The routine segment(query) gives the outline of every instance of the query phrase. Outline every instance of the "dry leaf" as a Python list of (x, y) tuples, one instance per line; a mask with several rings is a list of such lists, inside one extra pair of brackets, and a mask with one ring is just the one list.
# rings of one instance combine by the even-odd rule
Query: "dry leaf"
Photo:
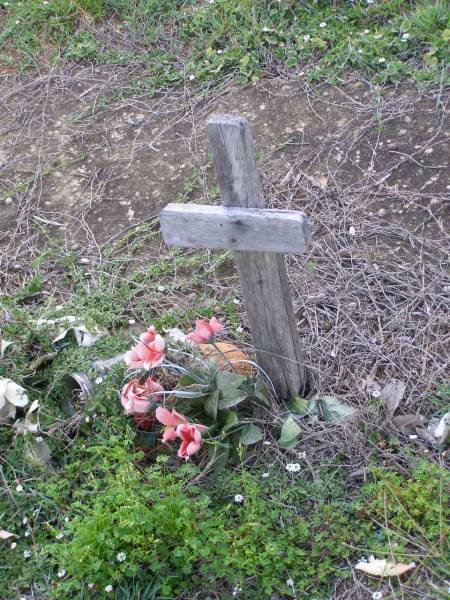
[(398, 577), (411, 570), (415, 567), (415, 563), (408, 563), (410, 564), (388, 562), (386, 559), (375, 559), (374, 556), (370, 556), (368, 562), (364, 561), (360, 561), (354, 568), (360, 570), (367, 574), (380, 577)]
[(323, 175), (318, 176), (316, 180), (317, 184), (321, 189), (325, 189), (327, 186), (328, 181), (328, 177), (326, 175), (322, 174)]
[(390, 416), (393, 416), (401, 401), (404, 395), (406, 388), (405, 384), (401, 381), (397, 379), (393, 379), (383, 387), (380, 392), (381, 397), (384, 399), (386, 406), (388, 412)]
[[(215, 360), (219, 368), (221, 367), (228, 366), (228, 361), (233, 366), (234, 370), (243, 375), (250, 375), (252, 368), (252, 366), (246, 362), (240, 362), (249, 360), (246, 354), (242, 352), (239, 348), (232, 344), (221, 342), (217, 342), (216, 347), (211, 344), (199, 344), (198, 347), (205, 357)], [(220, 351), (218, 353), (217, 347)]]
[(419, 414), (407, 414), (405, 415), (399, 415), (392, 418), (392, 422), (398, 427), (423, 427), (427, 420), (423, 415)]
[(0, 539), (5, 540), (11, 538), (9, 537), (13, 537), (17, 538), (20, 536), (16, 536), (18, 535), (12, 533), (5, 530), (0, 530)]

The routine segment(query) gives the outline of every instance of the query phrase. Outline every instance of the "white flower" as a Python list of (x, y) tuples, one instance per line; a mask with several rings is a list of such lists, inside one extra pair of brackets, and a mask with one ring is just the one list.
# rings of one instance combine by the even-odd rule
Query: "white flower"
[(65, 569), (60, 569), (57, 574), (58, 578), (62, 578), (66, 576), (66, 572)]
[(126, 556), (125, 552), (119, 552), (116, 557), (118, 562), (124, 562), (126, 560)]
[(374, 34), (374, 39), (381, 39), (383, 38), (383, 34), (376, 34), (375, 36)]
[(195, 80), (195, 75), (191, 74), (189, 77), (190, 82), (191, 81)]
[(25, 525), (28, 523), (28, 518), (26, 517), (25, 516), (22, 520), (22, 524)]
[(235, 299), (234, 297), (233, 302), (235, 305), (239, 305), (240, 304), (240, 300), (236, 298)]
[(238, 333), (242, 333), (243, 332), (243, 328), (242, 326), (238, 326), (236, 330)]
[(11, 549), (15, 549), (17, 547), (17, 543), (16, 542), (12, 542), (10, 546)]
[(303, 36), (303, 40), (306, 42), (307, 42), (310, 40), (311, 36), (308, 34), (307, 34)]
[(65, 533), (61, 532), (55, 537), (58, 539), (62, 539), (64, 538), (64, 534)]
[(374, 4), (374, 0), (366, 0), (368, 5)]
[(30, 536), (30, 532), (28, 529), (24, 534), (25, 537), (29, 537)]
[(218, 51), (217, 49), (217, 54), (219, 55), (223, 54), (223, 50), (219, 49)]
[(386, 61), (387, 60), (383, 57), (380, 57), (378, 60), (379, 63), (385, 63)]
[(417, 437), (419, 436), (413, 434), (409, 435), (409, 439), (411, 440), (415, 440), (419, 438)]
[(382, 592), (380, 591), (375, 591), (377, 592), (373, 592), (371, 597), (372, 599), (373, 600), (382, 600), (383, 596)]
[(93, 583), (88, 583), (88, 589), (93, 589), (93, 588), (95, 584)]
[(262, 29), (263, 32), (267, 32), (271, 31), (270, 28), (269, 28), (266, 26), (265, 25)]
[(8, 378), (0, 377), (0, 420), (14, 418), (16, 414), (17, 407), (25, 407), (28, 403), (28, 398), (25, 392), (25, 389)]
[(377, 398), (379, 398), (381, 396), (381, 392), (378, 390), (373, 390), (372, 393), (372, 397)]
[(46, 5), (50, 4), (49, 3), (48, 0), (44, 0), (43, 4)]
[(285, 467), (288, 472), (293, 473), (299, 472), (301, 469), (301, 465), (298, 463), (289, 463)]
[(306, 459), (306, 453), (307, 452), (303, 451), (299, 453), (298, 452), (298, 457), (302, 459)]
[(166, 287), (162, 285), (158, 285), (157, 288), (158, 291), (160, 292), (164, 292), (166, 288), (164, 288)]
[(263, 474), (262, 472), (262, 478), (267, 478), (269, 477), (269, 473), (268, 472), (264, 472)]
[(362, 32), (365, 34), (369, 34), (371, 32), (367, 29), (366, 29)]
[(270, 444), (271, 446), (271, 442), (267, 440), (266, 439), (263, 443), (263, 445), (269, 446)]
[(108, 585), (104, 588), (104, 591), (107, 593), (109, 593), (113, 591), (113, 586), (110, 584)]
[(26, 559), (31, 557), (31, 552), (29, 550), (25, 550), (23, 553), (23, 557)]
[(129, 325), (134, 325), (136, 322), (137, 321), (133, 318), (130, 318), (128, 321)]
[(408, 33), (404, 33), (401, 38), (401, 41), (406, 41), (410, 38), (410, 34)]
[(326, 22), (321, 22), (319, 25), (320, 28), (323, 28), (327, 26)]
[(350, 236), (354, 237), (356, 234), (356, 230), (354, 226), (350, 226), (348, 232)]
[(69, 523), (70, 521), (69, 517), (67, 515), (64, 519), (65, 523)]
[(90, 421), (90, 416), (86, 416), (84, 420), (85, 420), (86, 423), (89, 423)]
[(103, 383), (103, 377), (100, 376), (95, 379), (95, 383), (98, 385), (102, 383)]
[(43, 441), (43, 437), (41, 436), (37, 436), (35, 439), (36, 442), (39, 443)]
[(19, 484), (20, 485), (17, 485), (15, 489), (19, 493), (23, 492), (24, 490), (23, 486)]
[(21, 22), (19, 20), (16, 20), (15, 24), (17, 25)]
[(244, 499), (244, 497), (240, 494), (236, 494), (234, 497), (234, 502), (238, 504), (239, 504), (243, 503)]

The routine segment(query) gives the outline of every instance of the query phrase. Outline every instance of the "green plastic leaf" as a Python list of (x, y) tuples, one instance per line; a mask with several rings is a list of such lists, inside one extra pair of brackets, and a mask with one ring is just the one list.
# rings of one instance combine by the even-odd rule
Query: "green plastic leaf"
[(254, 444), (260, 441), (263, 437), (261, 428), (253, 424), (248, 424), (243, 427), (240, 434), (239, 441), (244, 445), (249, 445)]
[(308, 410), (309, 403), (304, 399), (299, 396), (295, 396), (287, 406), (289, 411), (297, 415), (302, 416), (306, 414)]
[(292, 416), (289, 416), (283, 424), (278, 442), (279, 445), (284, 448), (292, 448), (297, 444), (300, 433), (300, 428)]
[(245, 400), (248, 394), (239, 387), (244, 384), (245, 378), (239, 374), (224, 372), (218, 372), (215, 379), (217, 387), (220, 392), (220, 398), (218, 408), (222, 410), (235, 406)]
[(237, 413), (233, 411), (229, 410), (228, 411), (224, 411), (222, 414), (223, 422), (222, 431), (226, 432), (227, 431), (234, 427), (239, 422)]
[(217, 414), (219, 399), (219, 391), (215, 390), (213, 393), (208, 396), (205, 402), (204, 407), (205, 412), (209, 416), (215, 421), (217, 420)]
[(310, 401), (309, 413), (314, 415), (315, 414), (322, 417), (325, 422), (336, 422), (355, 413), (355, 409), (347, 404), (341, 401), (336, 396), (316, 396)]

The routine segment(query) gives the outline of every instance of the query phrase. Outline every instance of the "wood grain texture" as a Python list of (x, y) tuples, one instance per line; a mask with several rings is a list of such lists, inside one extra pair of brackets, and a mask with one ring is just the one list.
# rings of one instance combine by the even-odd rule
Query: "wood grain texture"
[[(302, 345), (298, 334), (284, 259), (281, 254), (267, 252), (237, 251), (235, 256), (250, 327), (259, 365), (267, 372), (280, 398), (287, 398), (303, 392), (306, 386), (306, 373), (303, 363)], [(215, 170), (224, 206), (239, 206), (245, 208), (264, 208), (265, 204), (261, 185), (256, 165), (253, 144), (248, 123), (244, 118), (227, 115), (217, 115), (208, 122), (208, 135), (213, 154)]]
[(245, 208), (172, 203), (167, 205), (160, 213), (160, 223), (165, 242), (170, 246), (194, 247), (201, 248), (266, 251), (273, 252), (289, 252), (299, 254), (304, 253), (309, 245), (310, 237), (308, 220), (303, 213), (295, 211)]

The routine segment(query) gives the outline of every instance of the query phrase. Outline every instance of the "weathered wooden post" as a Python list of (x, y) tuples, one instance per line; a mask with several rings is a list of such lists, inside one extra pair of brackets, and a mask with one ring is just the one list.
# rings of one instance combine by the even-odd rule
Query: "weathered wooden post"
[(223, 206), (217, 206), (169, 204), (162, 211), (160, 217), (163, 235), (167, 245), (207, 248), (223, 248), (235, 250), (235, 256), (246, 309), (258, 363), (269, 376), (280, 398), (288, 398), (304, 391), (306, 383), (306, 372), (303, 362), (302, 344), (298, 334), (284, 259), (282, 252), (305, 253), (310, 241), (309, 224), (305, 214), (295, 211), (266, 209), (261, 184), (257, 170), (252, 139), (248, 123), (243, 117), (229, 115), (217, 115), (208, 122), (208, 135), (213, 154), (216, 175), (220, 189)]

